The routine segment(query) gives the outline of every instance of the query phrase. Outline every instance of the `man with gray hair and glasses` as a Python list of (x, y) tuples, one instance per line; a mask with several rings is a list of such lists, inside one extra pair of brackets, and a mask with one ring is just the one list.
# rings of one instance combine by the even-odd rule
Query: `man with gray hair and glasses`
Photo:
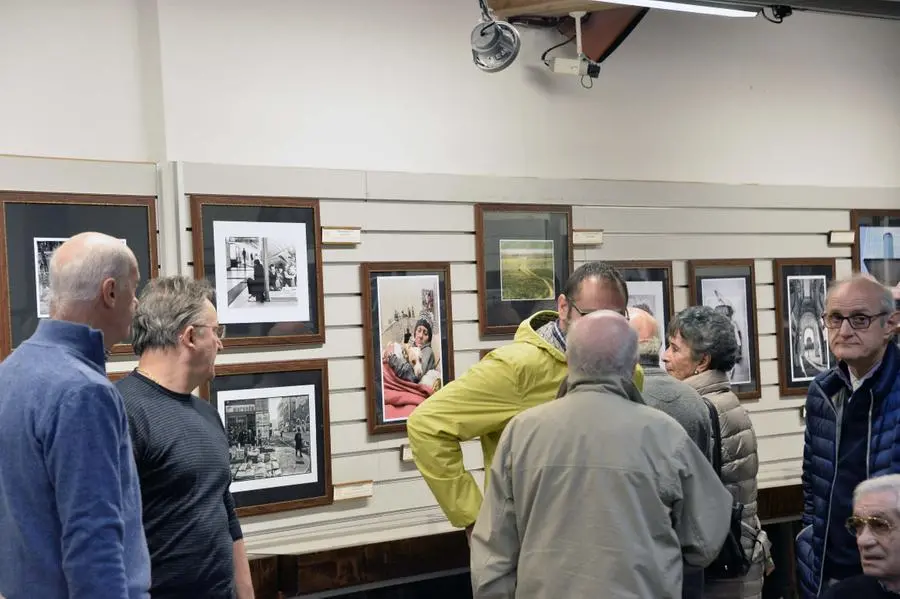
[(847, 531), (855, 537), (860, 555), (863, 574), (845, 579), (829, 588), (824, 595), (824, 599), (886, 599), (900, 597), (900, 475), (892, 474), (867, 480), (858, 485), (853, 496), (853, 514), (846, 522)]
[(0, 364), (0, 594), (9, 599), (148, 599), (150, 565), (141, 520), (141, 498), (122, 398), (106, 376), (106, 353), (114, 345), (127, 339), (135, 308), (139, 271), (134, 254), (117, 238), (94, 232), (78, 234), (59, 246), (50, 259), (50, 318), (38, 321), (37, 331)]
[(218, 411), (191, 392), (215, 376), (215, 361), (226, 327), (219, 325), (211, 288), (206, 281), (176, 276), (155, 279), (146, 285), (134, 320), (133, 348), (140, 361), (136, 369), (116, 384), (125, 401), (143, 497), (143, 519), (152, 565), (152, 599), (252, 599), (253, 591), (243, 537), (230, 490), (231, 476), (228, 440)]
[(490, 483), (471, 537), (471, 568), (474, 599), (555, 599), (573, 597), (644, 597), (658, 599), (681, 599), (683, 562), (706, 567), (718, 554), (728, 532), (732, 498), (701, 451), (677, 422), (663, 412), (645, 405), (632, 379), (638, 359), (638, 337), (620, 313), (602, 309), (586, 315), (573, 324), (567, 336), (568, 392), (559, 399), (524, 411), (512, 418), (502, 434), (490, 470)]
[(806, 428), (803, 459), (802, 482), (804, 499), (803, 528), (797, 539), (797, 553), (801, 593), (804, 598), (819, 597), (833, 583), (862, 573), (857, 541), (844, 525), (853, 508), (852, 491), (866, 478), (900, 472), (900, 437), (896, 433), (900, 424), (900, 349), (891, 341), (899, 317), (891, 291), (869, 275), (857, 275), (835, 282), (828, 291), (822, 322), (828, 331), (829, 346), (838, 362), (832, 369), (817, 376), (810, 385), (806, 403)]

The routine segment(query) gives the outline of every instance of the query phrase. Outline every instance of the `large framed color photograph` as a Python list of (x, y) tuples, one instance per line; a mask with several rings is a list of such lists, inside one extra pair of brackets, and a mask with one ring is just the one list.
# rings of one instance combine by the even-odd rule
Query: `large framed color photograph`
[(756, 315), (754, 260), (704, 260), (688, 261), (689, 298), (693, 305), (703, 305), (712, 307), (727, 316), (734, 330), (740, 351), (740, 358), (729, 374), (732, 389), (740, 399), (755, 399), (761, 396), (759, 373), (759, 354)]
[(887, 287), (896, 287), (900, 282), (900, 210), (851, 210), (851, 227), (856, 233), (856, 241), (852, 250), (853, 270), (870, 274)]
[(664, 352), (667, 344), (667, 328), (674, 312), (674, 290), (672, 272), (672, 263), (664, 261), (620, 261), (609, 263), (621, 273), (627, 284), (629, 298), (627, 306), (645, 310), (657, 320), (661, 343), (660, 358)]
[(228, 326), (228, 337), (222, 341), (225, 347), (325, 343), (321, 247), (319, 235), (319, 206), (317, 200), (289, 198), (233, 197), (193, 195), (191, 199), (194, 268), (196, 278), (206, 277), (215, 288), (219, 322)]
[(367, 413), (369, 434), (405, 431), (407, 419), (416, 408), (454, 378), (454, 371), (450, 295), (450, 263), (417, 262), (361, 263), (361, 282), (365, 348)]
[(232, 482), (230, 487), (239, 516), (250, 516), (329, 504), (334, 500), (330, 466), (330, 425), (328, 399), (328, 369), (326, 360), (308, 360), (217, 366), (215, 378), (201, 389), (201, 395), (217, 409), (227, 434), (230, 456)]
[(776, 259), (773, 264), (776, 299), (776, 329), (779, 363), (779, 388), (781, 396), (801, 396), (806, 394), (810, 382), (819, 374), (830, 369), (835, 364), (835, 359), (828, 346), (827, 332), (822, 324), (827, 288), (835, 277), (835, 259)]
[(479, 313), (479, 331), (482, 336), (513, 334), (522, 320), (541, 310), (556, 310), (556, 300), (573, 268), (572, 221), (572, 210), (570, 206), (493, 204), (475, 204), (477, 282)]
[[(0, 260), (0, 358), (5, 357), (36, 330), (39, 320), (50, 315), (49, 278), (50, 260), (55, 249), (75, 234), (89, 231), (99, 232), (118, 238), (130, 248), (136, 257), (140, 276), (138, 294), (148, 279), (157, 276), (159, 268), (157, 242), (156, 197), (0, 192), (0, 239), (4, 240)], [(118, 354), (133, 352), (128, 341), (114, 346), (111, 352)]]

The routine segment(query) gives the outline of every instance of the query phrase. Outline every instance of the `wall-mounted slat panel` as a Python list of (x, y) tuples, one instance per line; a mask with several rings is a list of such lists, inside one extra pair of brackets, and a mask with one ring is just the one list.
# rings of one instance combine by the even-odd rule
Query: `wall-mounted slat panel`
[(737, 259), (752, 256), (768, 258), (789, 257), (848, 257), (850, 248), (828, 246), (826, 234), (770, 236), (761, 234), (733, 235), (714, 234), (704, 235), (675, 234), (663, 235), (606, 234), (602, 248), (587, 248), (585, 260), (656, 260), (661, 258), (661, 249), (671, 257), (681, 259)]
[(475, 262), (475, 234), (446, 233), (426, 233), (419, 235), (401, 235), (394, 233), (373, 233), (363, 232), (361, 237), (362, 241), (357, 247), (323, 248), (323, 262), (328, 263), (358, 263), (368, 261), (414, 261)]
[(29, 156), (0, 155), (0, 190), (57, 193), (99, 194), (122, 195), (157, 196), (159, 183), (156, 164), (139, 162), (118, 162), (94, 160), (67, 160)]

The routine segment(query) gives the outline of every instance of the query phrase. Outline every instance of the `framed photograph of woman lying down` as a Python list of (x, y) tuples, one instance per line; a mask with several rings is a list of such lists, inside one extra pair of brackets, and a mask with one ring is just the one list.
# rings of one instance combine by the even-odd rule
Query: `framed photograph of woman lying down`
[(220, 324), (227, 324), (229, 335), (223, 342), (226, 347), (324, 343), (324, 297), (322, 291), (322, 261), (319, 228), (318, 200), (294, 198), (232, 197), (191, 195), (192, 216), (193, 264), (196, 278), (207, 278), (216, 289), (216, 306)]
[(365, 348), (367, 413), (369, 434), (405, 431), (407, 417), (422, 403), (453, 378), (454, 371), (450, 297), (450, 263), (419, 262), (361, 263), (361, 282)]
[(776, 299), (776, 331), (778, 351), (780, 397), (806, 395), (810, 381), (819, 374), (830, 369), (835, 363), (835, 359), (828, 346), (827, 333), (822, 323), (827, 289), (835, 277), (835, 259), (776, 259), (773, 264)]
[[(138, 294), (146, 282), (158, 274), (156, 197), (10, 192), (0, 192), (0, 239), (4, 243), (0, 255), (0, 359), (6, 356), (36, 330), (39, 321), (50, 316), (50, 263), (54, 251), (72, 236), (87, 231), (95, 231), (118, 238), (133, 252), (137, 260), (140, 277)], [(111, 351), (115, 354), (132, 354), (130, 341), (114, 345)]]
[(201, 388), (200, 395), (217, 408), (228, 440), (232, 480), (230, 488), (239, 516), (243, 517), (329, 504), (333, 501), (330, 464), (330, 425), (328, 399), (328, 369), (326, 360), (272, 362), (217, 366), (215, 378)]
[(739, 359), (729, 374), (732, 389), (740, 399), (758, 399), (761, 395), (755, 293), (755, 268), (753, 259), (736, 259), (732, 260), (695, 260), (688, 263), (689, 300), (692, 304), (709, 306), (727, 316), (734, 330), (739, 350)]

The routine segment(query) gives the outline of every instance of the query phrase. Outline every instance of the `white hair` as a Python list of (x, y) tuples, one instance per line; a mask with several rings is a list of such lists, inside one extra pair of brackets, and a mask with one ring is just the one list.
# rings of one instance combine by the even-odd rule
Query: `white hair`
[(900, 511), (900, 474), (889, 474), (868, 479), (858, 484), (854, 490), (853, 499), (854, 505), (863, 496), (873, 493), (891, 491), (897, 499), (897, 507)]
[(613, 375), (631, 379), (638, 361), (638, 338), (636, 333), (619, 313), (607, 310), (599, 310), (575, 322), (567, 337), (567, 360), (571, 379), (596, 378), (603, 375)]
[(643, 357), (658, 357), (662, 346), (661, 338), (656, 334), (639, 342), (639, 354)]
[(52, 311), (95, 301), (100, 294), (103, 281), (110, 278), (114, 279), (118, 285), (125, 285), (135, 267), (135, 257), (125, 243), (101, 243), (92, 244), (77, 255), (72, 256), (64, 262), (59, 261), (58, 250), (54, 252), (49, 263), (50, 303)]

